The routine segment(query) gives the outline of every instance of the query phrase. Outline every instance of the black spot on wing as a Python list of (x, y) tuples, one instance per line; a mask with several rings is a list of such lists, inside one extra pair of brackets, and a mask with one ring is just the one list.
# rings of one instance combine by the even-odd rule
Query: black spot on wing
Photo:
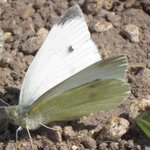
[(77, 5), (76, 5), (72, 7), (67, 10), (64, 15), (63, 14), (57, 24), (59, 25), (63, 25), (67, 22), (72, 20), (76, 18), (81, 18), (82, 16), (82, 12), (79, 6)]
[(68, 51), (69, 52), (73, 52), (74, 50), (72, 46), (69, 46)]

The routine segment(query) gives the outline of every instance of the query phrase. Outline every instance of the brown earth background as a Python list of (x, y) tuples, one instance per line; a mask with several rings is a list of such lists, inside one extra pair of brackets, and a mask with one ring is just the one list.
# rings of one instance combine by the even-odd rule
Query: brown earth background
[[(148, 100), (150, 93), (150, 15), (150, 0), (68, 0), (0, 0), (0, 26), (4, 33), (4, 39), (5, 39), (3, 56), (0, 67), (0, 97), (11, 105), (14, 105), (18, 103), (19, 94), (23, 78), (27, 69), (44, 40), (52, 25), (57, 22), (59, 16), (65, 12), (65, 10), (75, 4), (79, 4), (84, 13), (92, 37), (101, 53), (105, 58), (122, 54), (126, 54), (128, 58), (129, 64), (127, 76), (127, 79), (131, 87), (131, 93), (125, 102), (116, 109), (109, 112), (102, 112), (94, 113), (72, 121), (55, 123), (50, 126), (62, 129), (62, 132), (55, 131), (42, 128), (31, 132), (32, 138), (33, 136), (34, 149), (43, 150), (84, 150), (82, 149), (91, 150), (97, 149), (102, 150), (142, 150), (146, 150), (150, 149), (150, 145), (149, 140), (135, 124), (133, 119), (130, 115), (130, 111), (129, 107), (132, 101), (142, 101), (143, 99)], [(21, 131), (19, 134), (19, 141), (15, 143), (15, 135), (17, 127), (9, 123), (6, 128), (6, 120), (1, 120), (0, 125), (0, 149), (12, 150), (17, 149), (26, 150), (31, 149), (30, 141), (26, 130)], [(129, 121), (130, 125), (125, 134), (113, 140), (99, 137), (100, 132), (106, 124), (106, 122), (110, 116), (116, 116), (119, 115)], [(138, 29), (135, 32), (137, 38), (135, 42), (125, 31), (126, 27), (131, 24)]]

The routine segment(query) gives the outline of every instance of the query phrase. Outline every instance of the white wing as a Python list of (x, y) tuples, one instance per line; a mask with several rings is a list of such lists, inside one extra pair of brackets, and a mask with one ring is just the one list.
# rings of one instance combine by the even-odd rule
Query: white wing
[(57, 24), (52, 28), (47, 38), (35, 57), (26, 74), (23, 83), (20, 96), (19, 104), (23, 106), (29, 106), (35, 101), (43, 94), (50, 89), (54, 87), (63, 81), (77, 73), (85, 68), (98, 61), (102, 59), (95, 45), (91, 39), (90, 34), (82, 13), (78, 5), (75, 5), (68, 10), (61, 18)]

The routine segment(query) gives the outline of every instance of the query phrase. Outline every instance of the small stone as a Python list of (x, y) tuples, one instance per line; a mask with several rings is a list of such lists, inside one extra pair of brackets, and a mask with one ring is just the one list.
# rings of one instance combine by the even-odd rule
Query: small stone
[(4, 35), (4, 41), (8, 40), (12, 35), (12, 33), (10, 32), (5, 32)]
[(55, 141), (60, 142), (62, 142), (62, 128), (59, 126), (55, 126), (52, 128), (56, 129), (55, 134), (55, 139), (56, 137)]
[(96, 142), (93, 138), (89, 137), (83, 137), (82, 141), (81, 142), (85, 147), (86, 148), (93, 149), (91, 150), (96, 149), (97, 145), (96, 147)]
[(37, 33), (37, 35), (43, 39), (43, 42), (45, 40), (49, 32), (48, 30), (43, 27), (39, 29)]
[(106, 140), (111, 140), (115, 141), (120, 139), (122, 135), (123, 135), (128, 131), (130, 123), (129, 125), (129, 121), (123, 118), (119, 117), (112, 117), (108, 119), (108, 120), (101, 131), (100, 132), (99, 139)]
[(97, 22), (94, 27), (94, 28), (96, 32), (104, 32), (110, 30), (112, 27), (113, 29), (113, 27), (112, 23), (105, 21), (99, 21), (101, 20), (97, 21)]
[(9, 149), (14, 150), (15, 144), (16, 143), (10, 142), (6, 145), (5, 150), (11, 150)]
[(19, 26), (15, 25), (13, 28), (13, 33), (14, 35), (18, 35), (18, 36), (23, 34), (23, 28)]
[(141, 3), (141, 5), (144, 11), (149, 15), (150, 15), (150, 1), (148, 0), (142, 0)]
[(132, 24), (128, 24), (128, 26), (127, 24), (122, 32), (122, 35), (129, 39), (131, 42), (139, 42), (139, 33), (140, 35), (138, 27), (136, 25)]
[(121, 17), (120, 16), (113, 13), (108, 13), (106, 16), (107, 21), (111, 22), (114, 26), (119, 26), (120, 24)]
[(41, 38), (37, 37), (33, 37), (29, 38), (26, 42), (22, 44), (22, 52), (25, 54), (32, 54), (36, 52), (40, 47), (43, 41), (43, 39), (41, 42)]
[(121, 2), (117, 1), (113, 3), (113, 9), (112, 7), (113, 11), (117, 11), (120, 12), (124, 10), (124, 6), (123, 2)]
[(110, 144), (111, 150), (118, 150), (119, 149), (118, 144), (117, 142), (111, 142)]
[(135, 145), (135, 149), (138, 150), (142, 150), (142, 146), (140, 145)]
[(134, 119), (135, 118), (142, 112), (143, 112), (148, 108), (150, 107), (150, 98), (146, 99), (138, 100), (133, 100), (130, 106), (130, 114), (129, 112), (130, 117)]
[[(58, 150), (68, 150), (68, 147), (66, 143), (65, 142), (61, 142), (59, 145), (59, 148), (57, 145), (58, 149), (56, 150), (60, 149)], [(50, 147), (50, 149), (51, 149), (51, 148)]]
[(85, 12), (88, 14), (94, 14), (92, 15), (97, 14), (98, 14), (98, 13), (102, 7), (103, 5), (103, 1), (97, 0), (86, 0), (84, 4), (84, 7), (82, 8), (85, 8)]
[(127, 141), (123, 140), (120, 140), (118, 143), (119, 149), (122, 149), (120, 150), (125, 149), (125, 145), (127, 144)]
[(150, 52), (147, 53), (147, 57), (150, 61)]
[(0, 29), (0, 59), (1, 61), (3, 50), (3, 41), (4, 43), (3, 39), (4, 41), (3, 37), (3, 33)]
[(29, 19), (24, 20), (22, 24), (23, 24), (23, 35), (21, 37), (23, 41), (27, 41), (25, 40), (29, 37), (31, 37), (35, 36), (34, 22), (33, 21), (31, 18), (27, 18)]
[(38, 9), (42, 7), (43, 7), (46, 2), (46, 0), (36, 0), (34, 6), (34, 8)]
[(33, 18), (34, 24), (36, 30), (44, 26), (44, 22), (40, 14), (39, 13), (35, 13)]
[(133, 140), (128, 140), (127, 144), (125, 145), (126, 149), (134, 149), (135, 144), (134, 144)]
[(103, 0), (103, 8), (107, 10), (111, 10), (113, 6), (113, 3), (115, 3), (111, 0)]
[(42, 44), (45, 40), (48, 34), (48, 30), (47, 30), (44, 28), (40, 28), (37, 33), (37, 36), (32, 37), (28, 39), (24, 44), (23, 42), (22, 48), (22, 52), (24, 52), (26, 54), (32, 54), (36, 52), (41, 46)]
[(0, 149), (2, 150), (3, 148), (3, 144), (4, 143), (0, 142)]
[(3, 56), (1, 62), (1, 67), (8, 67), (13, 61), (14, 63), (14, 60), (12, 54), (6, 51), (4, 51)]
[(69, 3), (70, 6), (72, 6), (76, 4), (81, 5), (79, 6), (84, 5), (82, 4), (86, 1), (84, 0), (70, 0)]
[(107, 59), (107, 58), (111, 57), (111, 53), (110, 50), (109, 50), (105, 48), (101, 48), (100, 51), (101, 55), (103, 59)]
[(65, 128), (64, 126), (63, 135), (66, 139), (73, 139), (75, 137), (75, 133), (72, 128), (71, 126), (66, 126)]
[(78, 150), (78, 146), (74, 145), (71, 147), (71, 150)]
[(0, 0), (0, 4), (8, 3), (7, 2), (7, 0)]
[(108, 148), (108, 144), (103, 142), (104, 143), (100, 143), (98, 147), (98, 150), (108, 150), (107, 146)]
[[(61, 126), (56, 126), (56, 125), (50, 128), (53, 128), (49, 130), (51, 131), (50, 132), (51, 140), (56, 143), (57, 142), (61, 144), (62, 142), (62, 130)], [(52, 135), (54, 136), (51, 136)]]
[(35, 11), (33, 7), (31, 6), (33, 5), (21, 5), (21, 4), (17, 7), (19, 14), (20, 17), (25, 19), (29, 17), (34, 16)]
[(115, 12), (111, 12), (104, 9), (101, 9), (99, 13), (97, 14), (98, 18), (106, 18), (106, 16), (112, 13), (113, 13)]

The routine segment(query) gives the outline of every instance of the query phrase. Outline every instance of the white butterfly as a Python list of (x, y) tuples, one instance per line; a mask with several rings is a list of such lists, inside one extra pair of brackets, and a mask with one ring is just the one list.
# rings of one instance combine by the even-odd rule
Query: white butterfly
[(48, 123), (53, 121), (68, 120), (96, 111), (104, 110), (108, 110), (117, 106), (126, 96), (128, 92), (128, 85), (123, 81), (127, 66), (127, 60), (125, 56), (118, 56), (101, 61), (101, 56), (91, 38), (88, 28), (81, 11), (78, 5), (75, 5), (67, 10), (65, 14), (61, 18), (58, 23), (54, 25), (45, 41), (35, 57), (26, 74), (22, 86), (19, 101), (19, 105), (15, 106), (5, 107), (4, 112), (7, 116), (9, 118), (13, 120), (15, 124), (19, 125), (19, 129), (26, 128), (28, 132)]

